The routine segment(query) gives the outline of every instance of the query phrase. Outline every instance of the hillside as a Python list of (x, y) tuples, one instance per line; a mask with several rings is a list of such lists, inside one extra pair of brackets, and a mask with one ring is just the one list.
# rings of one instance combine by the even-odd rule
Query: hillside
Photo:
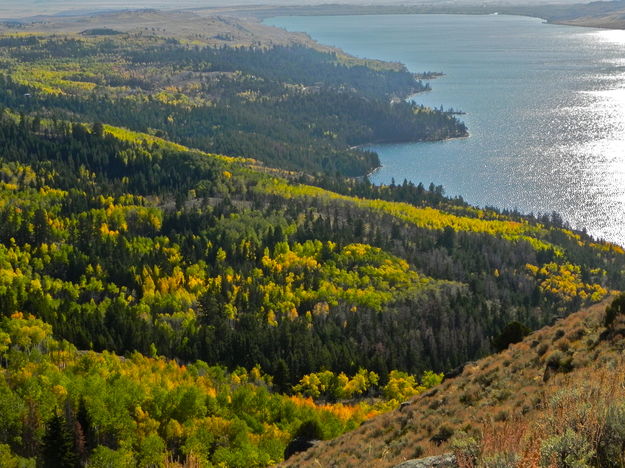
[(615, 1), (599, 1), (587, 3), (582, 3), (570, 5), (551, 5), (511, 9), (516, 14), (522, 14), (530, 16), (535, 16), (543, 18), (552, 23), (578, 26), (602, 28), (617, 29), (625, 29), (625, 2), (619, 0)]
[[(161, 13), (137, 12), (113, 15), (114, 21), (94, 29), (92, 23), (78, 23), (82, 32), (55, 34), (18, 29), (0, 37), (0, 60), (2, 64), (0, 103), (18, 111), (51, 117), (111, 124), (169, 139), (189, 147), (226, 155), (252, 157), (276, 168), (361, 177), (379, 165), (377, 154), (357, 148), (369, 142), (430, 141), (467, 135), (465, 126), (452, 115), (405, 102), (390, 103), (395, 99), (430, 88), (403, 66), (355, 59), (331, 50), (323, 51), (295, 41), (275, 45), (271, 35), (256, 34), (257, 24), (247, 31), (243, 25), (223, 19), (199, 19), (204, 27), (201, 32), (178, 31), (174, 20), (168, 23), (173, 31), (148, 22), (145, 27), (134, 27), (126, 33), (126, 20), (141, 22), (147, 17), (167, 22)], [(251, 42), (240, 37), (243, 30), (257, 40)]]
[(619, 466), (622, 461), (624, 391), (622, 381), (625, 369), (622, 353), (625, 346), (625, 323), (621, 296), (616, 319), (609, 327), (605, 327), (606, 307), (611, 301), (605, 301), (559, 320), (553, 325), (532, 333), (521, 342), (500, 353), (467, 364), (460, 375), (402, 405), (400, 409), (363, 423), (360, 428), (330, 442), (324, 442), (305, 452), (291, 458), (281, 466), (298, 467), (314, 466), (335, 467), (375, 466), (388, 468), (409, 459), (451, 452), (455, 453), (461, 466)]
[[(321, 16), (344, 15), (404, 15), (427, 14), (458, 14), (479, 15), (502, 14), (518, 15), (542, 18), (551, 23), (600, 28), (625, 29), (625, 4), (622, 0), (586, 2), (572, 1), (567, 2), (561, 1), (548, 2), (525, 0), (526, 1), (496, 2), (408, 2), (371, 3), (358, 5), (348, 2), (306, 5), (258, 6), (240, 6), (213, 10), (224, 14), (245, 17), (253, 17), (261, 19), (279, 16), (298, 16), (317, 15)], [(202, 12), (201, 8), (195, 11)]]
[(434, 139), (464, 133), (464, 125), (446, 113), (410, 105), (390, 104), (390, 98), (426, 86), (401, 65), (366, 61), (302, 46), (216, 47), (150, 32), (115, 32), (114, 28), (56, 35), (14, 32), (0, 36), (0, 293), (0, 388), (8, 406), (0, 420), (0, 454), (20, 466), (59, 466), (58, 456), (69, 457), (66, 465), (74, 468), (88, 460), (94, 466), (265, 466), (280, 461), (286, 445), (308, 427), (321, 439), (330, 439), (395, 406), (407, 395), (424, 393), (446, 372), (495, 350), (512, 322), (535, 330), (625, 288), (625, 253), (622, 248), (569, 229), (556, 213), (533, 216), (472, 207), (459, 198), (445, 198), (443, 188), (408, 183), (374, 186), (365, 179), (344, 176), (362, 173), (375, 162), (375, 154), (348, 147), (369, 139)]
[(113, 353), (78, 350), (68, 342), (55, 339), (50, 325), (32, 316), (16, 313), (0, 319), (0, 411), (0, 465), (4, 468), (21, 468), (43, 466), (52, 468), (86, 466), (102, 468), (140, 466), (194, 467), (203, 466), (268, 466), (281, 460), (287, 443), (303, 423), (314, 421), (322, 428), (322, 436), (328, 438), (337, 436), (381, 411), (368, 404), (315, 404), (310, 398), (282, 395), (272, 391), (272, 379), (257, 367), (249, 370), (238, 368), (231, 372), (220, 366), (210, 366), (201, 361), (186, 365), (169, 360), (133, 353), (121, 358)]
[(304, 35), (288, 33), (279, 29), (264, 26), (256, 22), (249, 22), (231, 17), (208, 14), (199, 14), (188, 10), (164, 11), (153, 9), (145, 9), (127, 10), (120, 7), (116, 10), (106, 11), (95, 14), (80, 14), (49, 16), (42, 15), (34, 16), (35, 9), (30, 9), (30, 16), (19, 20), (0, 22), (0, 30), (4, 33), (13, 33), (18, 32), (33, 34), (74, 34), (93, 29), (113, 29), (119, 32), (128, 33), (142, 32), (147, 35), (157, 35), (171, 37), (176, 37), (180, 40), (196, 41), (214, 46), (231, 45), (250, 46), (259, 44), (283, 46), (297, 44), (323, 48)]
[[(137, 0), (130, 5), (122, 0), (49, 0), (44, 3), (38, 0), (5, 0), (0, 7), (0, 18), (15, 18), (28, 17), (34, 14), (41, 15), (70, 16), (101, 11), (120, 10), (131, 8), (140, 9), (157, 8), (163, 10), (209, 9), (218, 12), (237, 10), (243, 8), (275, 8), (275, 6), (289, 6), (307, 4), (326, 6), (327, 2), (320, 0), (305, 2), (294, 0), (274, 0), (265, 3), (270, 6), (267, 7), (257, 0), (239, 0), (234, 5), (229, 5), (219, 0), (180, 0), (173, 4), (164, 0)], [(342, 0), (341, 5), (349, 5), (359, 8), (368, 8), (372, 5), (395, 6), (399, 4), (416, 5), (432, 5), (430, 0), (414, 0), (402, 2), (395, 0)], [(476, 5), (475, 0), (445, 0), (436, 3), (453, 6)], [(479, 4), (492, 4), (499, 5), (520, 3), (514, 0), (487, 0)], [(522, 4), (531, 4), (542, 3), (541, 0), (524, 0)], [(558, 0), (558, 4), (575, 3), (579, 0)]]
[[(620, 282), (625, 256), (620, 248), (556, 226), (557, 218), (542, 220), (479, 210), (412, 184), (377, 188), (360, 182), (343, 183), (343, 194), (285, 179), (290, 173), (259, 167), (256, 162), (193, 151), (161, 139), (110, 126), (72, 124), (16, 116), (6, 109), (0, 122), (2, 177), (0, 188), (2, 229), (0, 306), (6, 321), (5, 351), (19, 353), (5, 358), (2, 378), (9, 390), (20, 395), (12, 425), (31, 435), (15, 439), (12, 428), (0, 433), (0, 442), (13, 457), (46, 456), (46, 424), (70, 425), (84, 391), (74, 386), (69, 365), (87, 350), (123, 354), (133, 359), (161, 355), (191, 363), (201, 359), (210, 366), (225, 365), (239, 377), (255, 370), (258, 385), (286, 395), (275, 400), (279, 408), (293, 397), (300, 406), (323, 409), (328, 402), (299, 400), (296, 383), (310, 373), (326, 369), (351, 375), (364, 368), (379, 375), (381, 390), (400, 369), (421, 376), (426, 369), (446, 370), (490, 351), (492, 338), (510, 321), (520, 320), (535, 328), (586, 303), (599, 301)], [(227, 394), (217, 408), (177, 417), (152, 404), (147, 422), (141, 398), (119, 409), (124, 416), (114, 432), (100, 432), (85, 456), (128, 456), (137, 463), (146, 451), (156, 450), (157, 459), (221, 461), (231, 466), (265, 466), (278, 458), (305, 419), (318, 419), (325, 438), (335, 436), (379, 411), (375, 407), (354, 405), (334, 410), (340, 419), (331, 422), (312, 413), (264, 413), (256, 421), (247, 417), (218, 446), (223, 450), (201, 453), (193, 448), (195, 417), (226, 417), (224, 432), (234, 423)], [(58, 347), (39, 344), (49, 336), (71, 352), (50, 378), (47, 374)], [(12, 372), (36, 376), (25, 394)], [(268, 424), (276, 424), (280, 431), (267, 447), (262, 436), (272, 429)], [(214, 398), (209, 392), (198, 396), (202, 408)], [(87, 413), (95, 415), (100, 410), (87, 404)], [(345, 395), (354, 394), (345, 380)], [(15, 319), (23, 331), (12, 329)], [(177, 423), (185, 427), (171, 434)], [(39, 322), (21, 324), (22, 318)]]

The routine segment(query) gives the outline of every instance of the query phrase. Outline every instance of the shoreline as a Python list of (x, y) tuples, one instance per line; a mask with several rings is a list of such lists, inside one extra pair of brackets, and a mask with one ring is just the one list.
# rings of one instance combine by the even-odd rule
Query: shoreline
[(382, 145), (405, 144), (430, 143), (444, 142), (453, 140), (469, 138), (471, 136), (469, 132), (466, 133), (468, 134), (459, 136), (452, 136), (444, 138), (438, 139), (409, 140), (385, 141), (373, 141), (349, 147), (347, 148), (350, 150), (354, 150), (361, 149), (364, 147), (374, 145)]
[[(437, 140), (422, 140), (410, 141), (388, 142), (372, 142), (359, 145), (348, 148), (351, 149), (360, 149), (367, 146), (374, 145), (382, 145), (405, 144), (434, 143), (441, 143), (449, 141), (470, 138), (471, 134), (467, 132), (467, 135), (454, 137), (448, 137), (443, 139)], [(353, 177), (354, 179), (367, 178), (382, 169), (385, 165), (381, 164), (374, 168), (365, 175)]]
[[(365, 147), (373, 145), (400, 144), (418, 143), (437, 142), (442, 142), (456, 139), (467, 138), (471, 135), (467, 130), (465, 135), (455, 136), (450, 136), (445, 138), (428, 140), (427, 139), (419, 140), (402, 140), (390, 141), (388, 140), (372, 141), (348, 147), (348, 150), (359, 150)], [(409, 102), (415, 97), (427, 93), (432, 92), (432, 88), (426, 90), (416, 91), (410, 93), (406, 96), (402, 98), (394, 98), (391, 102), (392, 104), (395, 99), (399, 102)], [(442, 111), (452, 116), (459, 115), (466, 115), (466, 112), (462, 111), (454, 111), (450, 112)], [(380, 169), (383, 165), (380, 165), (365, 175), (360, 177), (367, 177), (372, 173)], [(434, 79), (446, 76), (444, 72), (437, 72)], [(431, 109), (434, 109), (425, 105), (424, 107)]]
[[(348, 148), (350, 150), (360, 150), (368, 146), (377, 145), (409, 144), (444, 142), (459, 139), (469, 138), (471, 136), (468, 130), (465, 135), (455, 136), (450, 136), (442, 139), (424, 140), (387, 141), (376, 141), (359, 144)], [(374, 168), (364, 175), (355, 177), (356, 179), (363, 178), (368, 178), (375, 173), (382, 169), (384, 165), (380, 163), (380, 165)], [(410, 101), (414, 97), (427, 92), (433, 91), (431, 90), (417, 92), (409, 94), (408, 96), (403, 98), (403, 101)], [(466, 112), (462, 111), (452, 112), (449, 115), (466, 115)], [(442, 77), (446, 75), (442, 73), (438, 76)]]
[(614, 20), (614, 16), (619, 14), (625, 16), (625, 4), (621, 7), (603, 11), (592, 5), (612, 3), (616, 2), (601, 1), (592, 3), (581, 3), (566, 5), (532, 5), (522, 4), (506, 6), (496, 5), (481, 5), (477, 4), (457, 7), (444, 7), (399, 4), (391, 5), (365, 5), (343, 4), (281, 7), (233, 8), (232, 13), (249, 15), (263, 23), (267, 19), (282, 16), (367, 16), (440, 15), (503, 16), (514, 16), (532, 18), (542, 20), (546, 24), (612, 30), (625, 30), (625, 19), (620, 21)]
[[(519, 16), (543, 20), (547, 24), (613, 30), (625, 30), (625, 3), (620, 9), (615, 1), (605, 1), (564, 5), (529, 5), (521, 3), (514, 5), (505, 6), (494, 4), (469, 4), (465, 6), (444, 6), (395, 4), (387, 5), (364, 5), (345, 3), (306, 5), (249, 4), (213, 6), (200, 6), (190, 3), (172, 8), (156, 1), (131, 7), (119, 5), (114, 2), (99, 7), (95, 5), (91, 8), (83, 3), (73, 7), (67, 4), (65, 8), (45, 8), (40, 11), (35, 11), (21, 7), (3, 9), (0, 13), (0, 23), (23, 24), (46, 21), (56, 21), (82, 17), (92, 17), (129, 12), (140, 12), (150, 10), (163, 13), (186, 12), (199, 15), (236, 17), (253, 21), (266, 25), (265, 20), (281, 16), (359, 16), (424, 15)], [(624, 19), (614, 20), (617, 15), (622, 15)], [(611, 8), (601, 9), (609, 4)], [(435, 75), (426, 79), (436, 79)]]

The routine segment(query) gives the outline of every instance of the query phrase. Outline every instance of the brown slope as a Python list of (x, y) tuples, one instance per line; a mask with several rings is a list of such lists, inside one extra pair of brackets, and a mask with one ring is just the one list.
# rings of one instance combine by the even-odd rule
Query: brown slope
[(65, 16), (56, 16), (31, 18), (18, 26), (13, 23), (0, 23), (0, 33), (58, 34), (79, 33), (86, 30), (97, 28), (107, 28), (126, 33), (141, 34), (145, 36), (174, 37), (180, 40), (189, 41), (194, 45), (227, 46), (288, 45), (299, 44), (313, 47), (317, 45), (307, 35), (298, 33), (290, 33), (284, 30), (263, 25), (257, 21), (248, 21), (230, 17), (201, 15), (188, 11), (137, 10), (139, 11), (119, 11), (89, 15)]
[(558, 24), (562, 24), (574, 26), (579, 26), (600, 28), (613, 29), (625, 29), (625, 9), (611, 14), (599, 16), (592, 16), (577, 18), (566, 20), (557, 21)]
[(579, 414), (571, 409), (577, 404), (594, 405), (597, 411), (587, 414), (581, 424), (591, 435), (599, 432), (600, 420), (591, 415), (607, 411), (606, 401), (625, 400), (625, 390), (621, 384), (625, 372), (622, 351), (625, 347), (625, 321), (619, 316), (615, 326), (617, 331), (608, 333), (603, 325), (605, 310), (608, 300), (560, 320), (552, 326), (539, 330), (505, 351), (468, 365), (460, 376), (446, 381), (437, 388), (406, 403), (399, 409), (366, 422), (358, 429), (332, 441), (326, 441), (284, 462), (282, 466), (297, 467), (390, 467), (409, 459), (452, 451), (450, 441), (435, 445), (432, 440), (450, 430), (458, 436), (462, 431), (481, 441), (478, 445), (484, 457), (499, 452), (516, 452), (526, 463), (518, 466), (536, 466), (542, 442), (571, 423), (563, 414), (563, 409)]

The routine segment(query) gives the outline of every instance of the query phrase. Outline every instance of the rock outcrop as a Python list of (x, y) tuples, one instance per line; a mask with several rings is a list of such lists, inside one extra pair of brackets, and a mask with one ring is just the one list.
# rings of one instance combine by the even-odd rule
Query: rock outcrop
[(456, 459), (453, 454), (443, 454), (445, 455), (435, 456), (419, 459), (409, 460), (400, 464), (395, 466), (394, 468), (457, 468)]

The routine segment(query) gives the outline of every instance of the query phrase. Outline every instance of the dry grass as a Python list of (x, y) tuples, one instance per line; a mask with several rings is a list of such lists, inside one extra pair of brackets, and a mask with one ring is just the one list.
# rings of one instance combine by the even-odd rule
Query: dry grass
[[(568, 428), (579, 434), (595, 452), (603, 436), (607, 414), (615, 404), (625, 404), (625, 361), (622, 352), (625, 348), (625, 320), (617, 321), (613, 332), (608, 334), (603, 326), (604, 311), (609, 299), (530, 335), (523, 341), (498, 354), (467, 365), (461, 375), (418, 397), (402, 408), (364, 423), (359, 429), (289, 459), (283, 466), (302, 467), (350, 467), (363, 466), (390, 467), (408, 459), (454, 451), (461, 456), (470, 452), (471, 456), (464, 457), (462, 466), (506, 466), (492, 461), (514, 453), (518, 467), (550, 466), (545, 447), (558, 437), (564, 437)], [(446, 441), (439, 441), (446, 438), (446, 428), (455, 434)]]
[(124, 33), (141, 34), (145, 36), (174, 37), (191, 45), (230, 46), (264, 46), (301, 44), (313, 47), (322, 48), (305, 34), (291, 33), (281, 29), (263, 25), (259, 22), (209, 14), (199, 14), (189, 11), (172, 11), (140, 10), (138, 11), (122, 11), (82, 16), (67, 16), (42, 18), (37, 21), (24, 24), (16, 28), (13, 24), (0, 23), (0, 33), (11, 34), (68, 34), (77, 33), (94, 28), (110, 28)]

